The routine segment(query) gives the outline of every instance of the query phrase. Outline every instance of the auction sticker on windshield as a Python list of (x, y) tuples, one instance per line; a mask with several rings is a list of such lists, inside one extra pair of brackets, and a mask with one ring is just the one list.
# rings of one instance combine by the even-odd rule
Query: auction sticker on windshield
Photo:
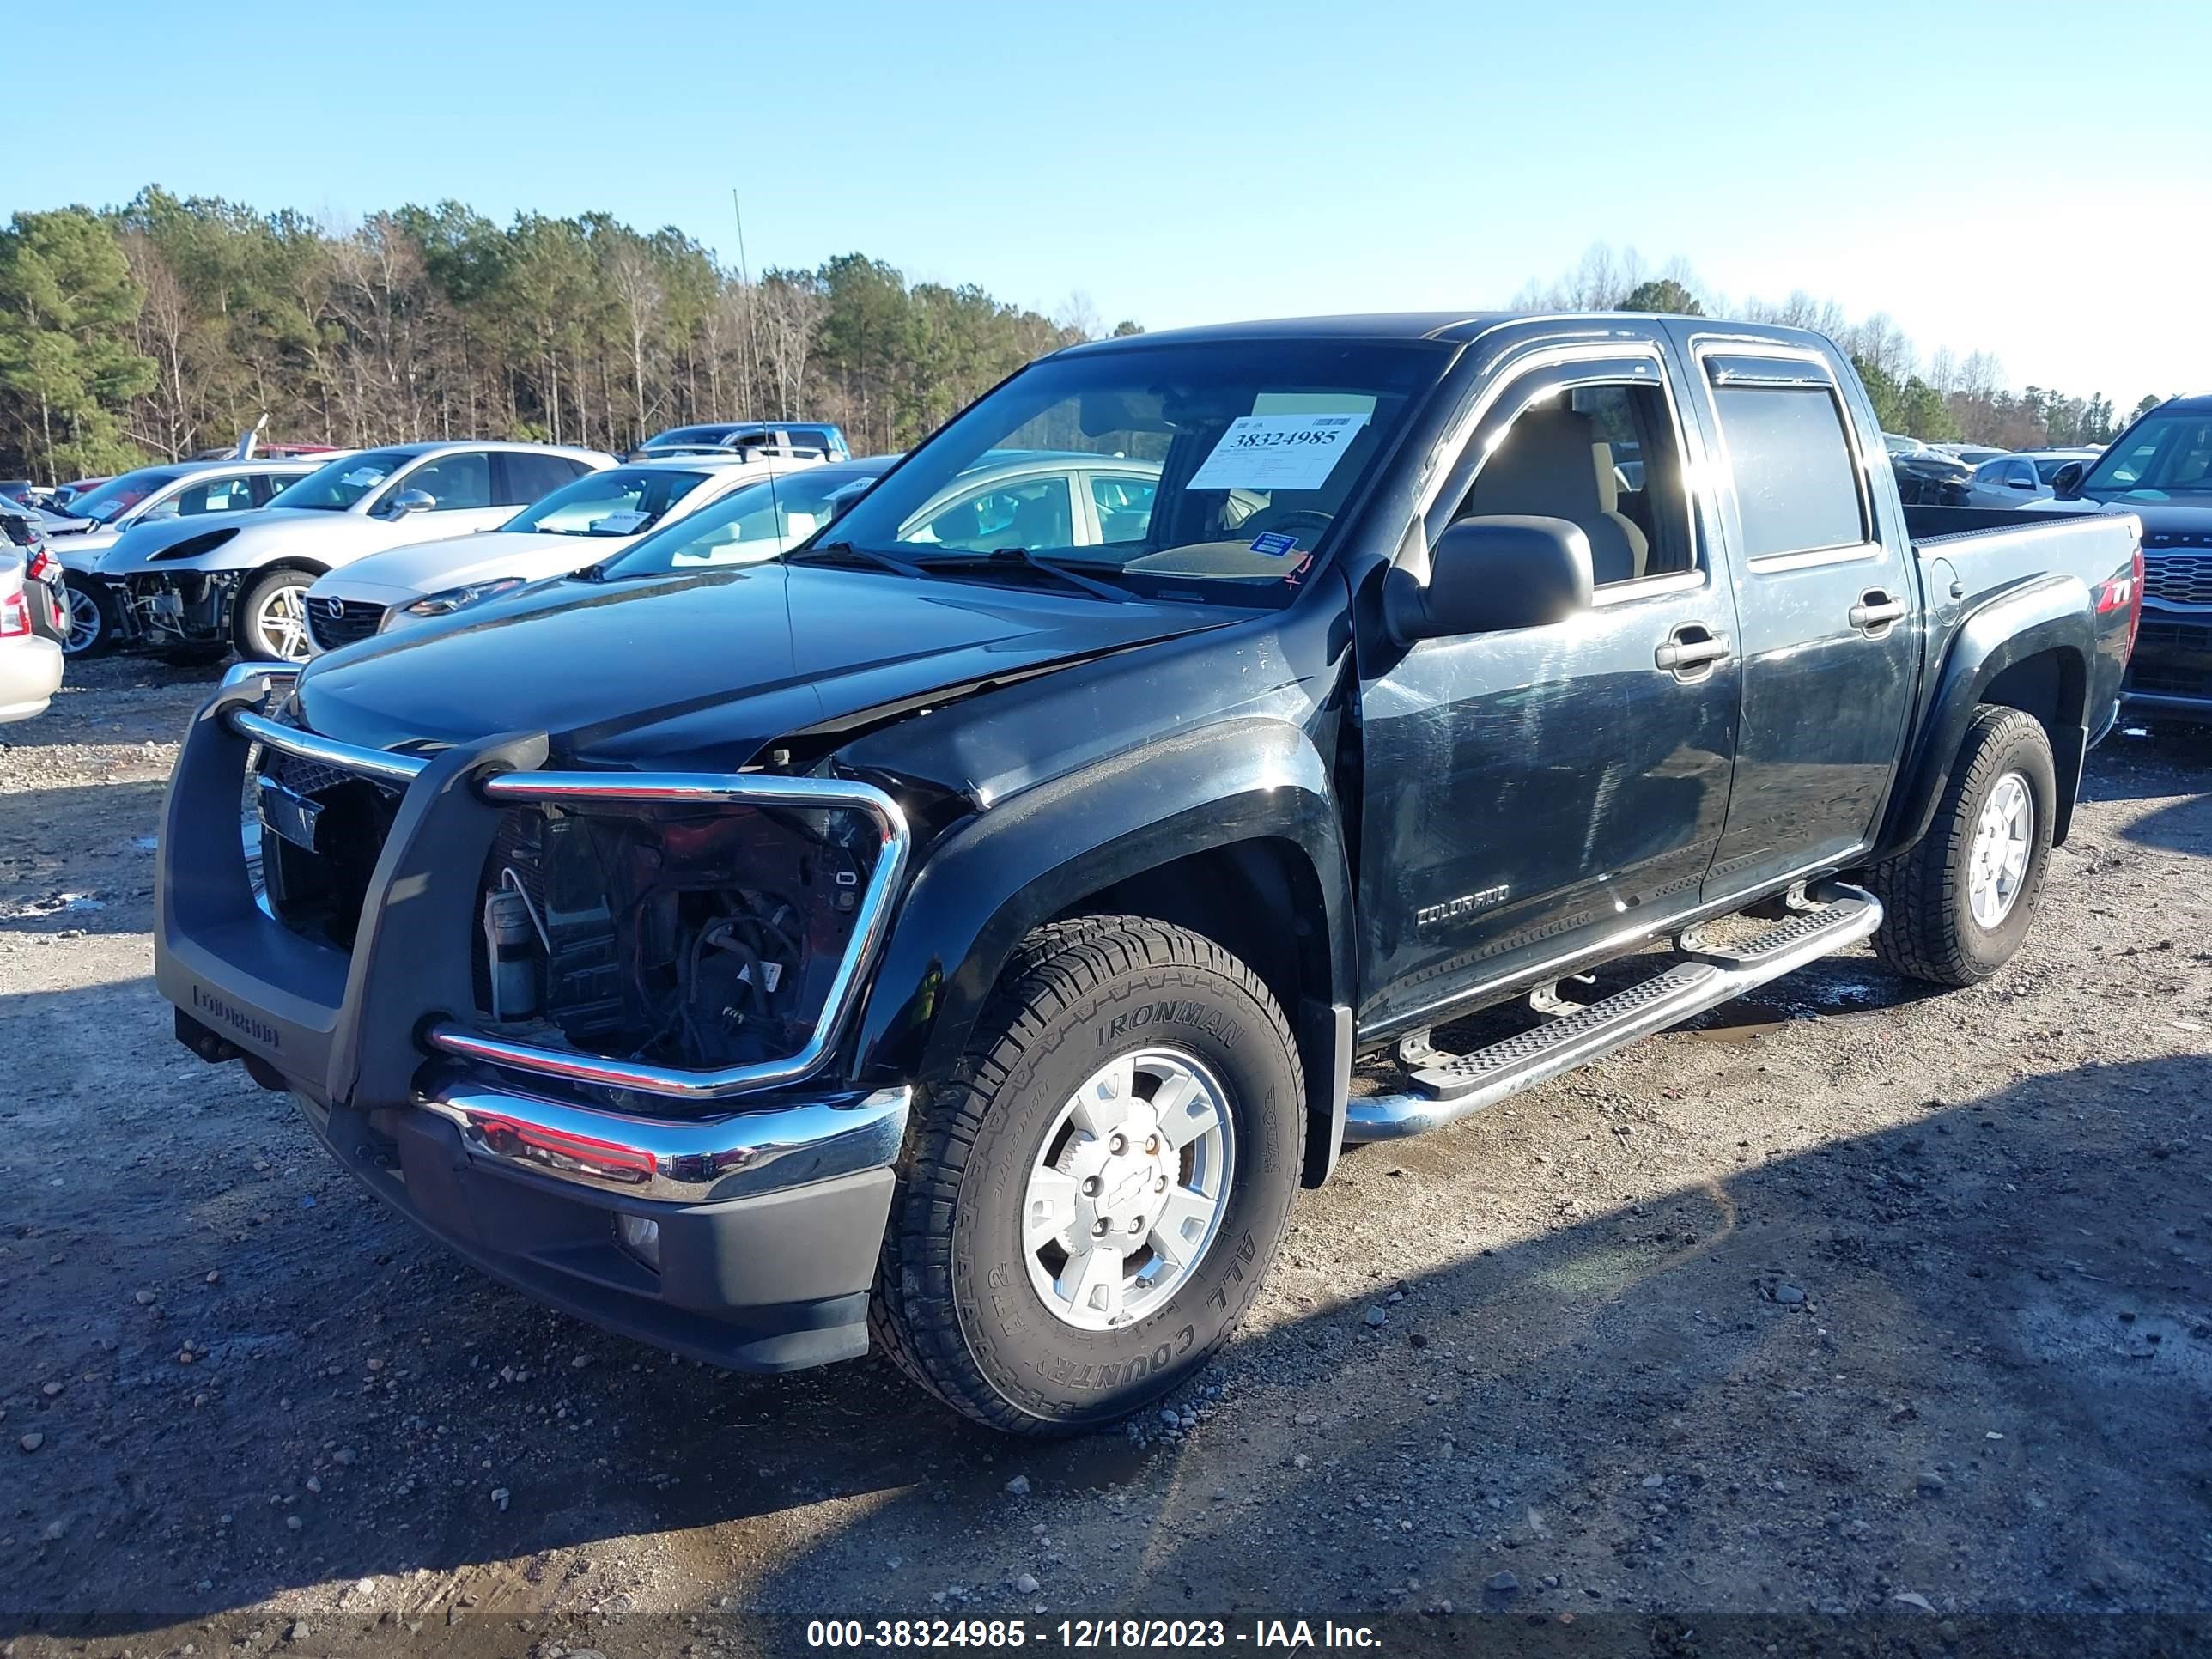
[(1364, 413), (1305, 413), (1241, 416), (1233, 422), (1186, 487), (1197, 489), (1218, 489), (1307, 490), (1320, 489), (1370, 416)]

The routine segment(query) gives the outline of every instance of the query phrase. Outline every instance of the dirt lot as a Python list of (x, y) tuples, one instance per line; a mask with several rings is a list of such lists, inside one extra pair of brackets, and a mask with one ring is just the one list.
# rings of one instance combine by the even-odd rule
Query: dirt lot
[(783, 1381), (726, 1376), (608, 1338), (475, 1277), (349, 1182), (278, 1097), (178, 1048), (149, 977), (152, 837), (173, 740), (208, 677), (108, 663), (82, 671), (46, 719), (0, 732), (0, 1634), (17, 1651), (326, 1650), (395, 1632), (501, 1631), (500, 1651), (617, 1645), (620, 1616), (755, 1610), (811, 1614), (1401, 1613), (1869, 1614), (1936, 1622), (1986, 1613), (2212, 1611), (2212, 738), (2120, 737), (2100, 754), (2029, 946), (1989, 988), (1923, 996), (1854, 952), (1430, 1140), (1355, 1152), (1328, 1189), (1306, 1196), (1255, 1319), (1174, 1417), (1068, 1444), (1012, 1445), (949, 1417), (872, 1359)]

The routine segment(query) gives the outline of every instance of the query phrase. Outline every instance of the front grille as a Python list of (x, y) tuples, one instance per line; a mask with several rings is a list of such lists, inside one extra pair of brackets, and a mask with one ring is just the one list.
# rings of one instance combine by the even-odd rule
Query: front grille
[(313, 848), (304, 847), (264, 826), (259, 845), (267, 896), (276, 919), (297, 933), (350, 951), (361, 921), (368, 887), (398, 811), (402, 792), (392, 785), (360, 776), (326, 763), (265, 749), (261, 751), (258, 774), (314, 804)]
[(2145, 562), (2144, 582), (2146, 597), (2171, 603), (2212, 605), (2212, 553), (2181, 555), (2153, 551)]
[(2127, 680), (2127, 689), (2139, 693), (2184, 696), (2212, 696), (2212, 623), (2166, 620), (2146, 612), (2141, 626)]
[(310, 630), (318, 646), (327, 652), (374, 635), (381, 623), (386, 607), (376, 603), (332, 599), (313, 599), (307, 605)]

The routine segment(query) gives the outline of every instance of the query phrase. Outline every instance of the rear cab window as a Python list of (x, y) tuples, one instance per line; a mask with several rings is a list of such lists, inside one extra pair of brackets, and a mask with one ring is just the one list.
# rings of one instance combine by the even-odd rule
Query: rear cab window
[(1734, 480), (1741, 532), (1741, 551), (1755, 570), (1764, 562), (1813, 562), (1824, 555), (1857, 550), (1874, 540), (1870, 512), (1840, 392), (1827, 366), (1811, 356), (1708, 355), (1705, 362), (1724, 453)]

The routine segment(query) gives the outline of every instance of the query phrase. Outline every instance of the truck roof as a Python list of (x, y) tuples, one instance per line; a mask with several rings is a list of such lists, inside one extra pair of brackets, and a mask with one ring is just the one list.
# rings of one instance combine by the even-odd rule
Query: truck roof
[[(1636, 312), (1577, 312), (1494, 310), (1358, 313), (1297, 317), (1211, 324), (1092, 341), (1066, 349), (1077, 352), (1094, 352), (1158, 343), (1277, 338), (1364, 338), (1468, 342), (1499, 325), (1522, 322), (1599, 323), (1629, 319), (1647, 322), (1661, 313)], [(1781, 325), (1744, 323), (1724, 318), (1697, 318), (1695, 321), (1720, 331), (1787, 341), (1815, 338), (1804, 330)]]

